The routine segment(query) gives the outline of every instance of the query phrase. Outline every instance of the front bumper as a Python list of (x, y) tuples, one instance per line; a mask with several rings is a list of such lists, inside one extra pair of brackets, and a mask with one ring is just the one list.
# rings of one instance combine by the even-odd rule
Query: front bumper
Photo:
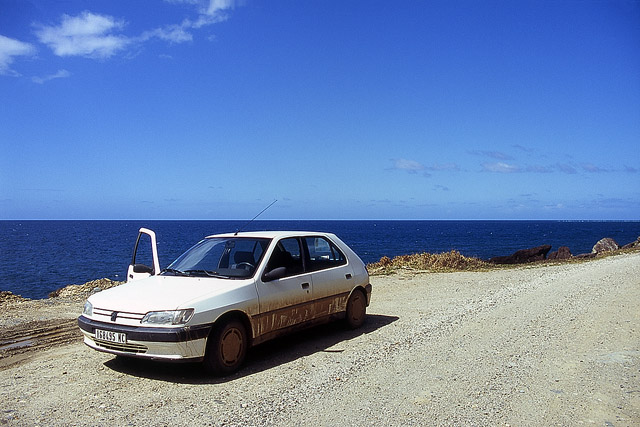
[[(84, 343), (96, 350), (117, 355), (136, 357), (150, 359), (171, 360), (178, 361), (183, 360), (188, 361), (201, 360), (204, 356), (206, 348), (206, 340), (211, 329), (211, 325), (201, 325), (170, 328), (126, 326), (91, 320), (83, 315), (78, 318), (78, 325), (84, 336)], [(95, 330), (98, 329), (118, 333), (126, 334), (126, 342), (114, 342), (96, 339)]]

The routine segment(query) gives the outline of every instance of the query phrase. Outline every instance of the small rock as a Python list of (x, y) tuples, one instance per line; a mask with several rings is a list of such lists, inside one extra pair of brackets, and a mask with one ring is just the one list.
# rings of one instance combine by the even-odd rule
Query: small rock
[(593, 258), (598, 254), (594, 253), (586, 253), (584, 254), (580, 254), (575, 256), (575, 258)]
[(557, 259), (561, 260), (566, 259), (570, 259), (572, 256), (570, 249), (566, 246), (562, 246), (560, 247), (559, 247), (558, 251), (551, 252), (548, 257), (548, 259)]

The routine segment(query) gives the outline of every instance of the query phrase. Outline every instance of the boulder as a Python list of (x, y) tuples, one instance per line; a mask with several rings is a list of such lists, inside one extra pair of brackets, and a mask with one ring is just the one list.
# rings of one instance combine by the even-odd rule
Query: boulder
[(551, 260), (554, 259), (561, 260), (568, 259), (572, 257), (572, 253), (571, 253), (569, 248), (565, 246), (561, 246), (557, 251), (552, 252), (549, 254), (547, 259)]
[(611, 238), (603, 238), (595, 244), (592, 249), (592, 253), (598, 254), (604, 252), (614, 251), (620, 249), (620, 246)]
[(528, 263), (543, 260), (545, 259), (547, 254), (551, 248), (551, 245), (544, 245), (533, 248), (519, 250), (512, 254), (507, 256), (500, 256), (489, 259), (489, 262), (496, 264), (517, 264)]
[(640, 238), (639, 236), (636, 240), (636, 241), (629, 243), (623, 246), (622, 249), (630, 249), (638, 247), (640, 247)]

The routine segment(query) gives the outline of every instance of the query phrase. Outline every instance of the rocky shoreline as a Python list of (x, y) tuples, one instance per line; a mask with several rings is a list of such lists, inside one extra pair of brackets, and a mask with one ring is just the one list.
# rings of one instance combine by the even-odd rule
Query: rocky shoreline
[(367, 267), (371, 276), (394, 273), (399, 270), (412, 270), (432, 272), (479, 271), (485, 271), (510, 265), (526, 264), (544, 262), (566, 262), (577, 261), (631, 251), (640, 250), (640, 237), (635, 241), (623, 246), (618, 245), (612, 238), (603, 238), (594, 245), (591, 253), (576, 255), (572, 255), (568, 247), (562, 246), (557, 251), (550, 253), (551, 245), (542, 245), (537, 247), (519, 250), (510, 255), (491, 258), (487, 260), (471, 257), (467, 257), (454, 250), (439, 254), (421, 253), (397, 256), (393, 258), (383, 257), (377, 262), (369, 264)]
[(615, 252), (621, 250), (635, 249), (640, 247), (640, 236), (633, 242), (620, 246), (614, 239), (606, 237), (600, 240), (593, 246), (591, 253), (573, 255), (567, 246), (560, 246), (557, 251), (549, 253), (552, 247), (551, 245), (543, 245), (533, 248), (524, 249), (517, 251), (510, 255), (494, 257), (488, 260), (489, 263), (498, 264), (521, 264), (546, 260), (565, 260), (575, 258), (592, 258), (597, 256)]
[[(557, 251), (549, 253), (552, 247), (551, 245), (543, 245), (536, 247), (519, 250), (510, 255), (494, 257), (487, 261), (463, 256), (456, 251), (442, 254), (430, 254), (426, 253), (400, 256), (392, 260), (385, 256), (379, 261), (368, 266), (371, 275), (389, 273), (384, 268), (392, 265), (396, 267), (409, 266), (415, 263), (415, 258), (428, 256), (432, 264), (442, 264), (442, 260), (450, 261), (452, 254), (456, 262), (447, 268), (436, 270), (441, 271), (451, 271), (477, 269), (486, 269), (490, 264), (499, 265), (525, 264), (535, 262), (551, 260), (561, 261), (566, 260), (591, 258), (627, 250), (632, 250), (640, 248), (640, 235), (635, 241), (621, 246), (613, 238), (603, 238), (594, 245), (591, 253), (573, 255), (567, 246), (560, 246)], [(84, 300), (94, 293), (122, 284), (124, 282), (103, 278), (90, 281), (80, 285), (74, 284), (66, 286), (50, 293), (49, 298), (63, 299), (75, 301)], [(10, 291), (0, 291), (0, 306), (23, 301), (30, 301), (30, 299), (14, 294)]]
[[(66, 286), (50, 293), (48, 298), (51, 299), (80, 300), (84, 300), (93, 293), (113, 287), (124, 283), (105, 278), (90, 281), (80, 285), (74, 284)], [(34, 300), (14, 294), (10, 291), (0, 291), (0, 305)]]

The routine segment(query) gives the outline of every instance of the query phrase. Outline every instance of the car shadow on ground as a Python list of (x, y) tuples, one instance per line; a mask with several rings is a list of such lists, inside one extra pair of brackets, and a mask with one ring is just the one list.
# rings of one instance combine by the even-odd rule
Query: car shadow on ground
[(211, 376), (204, 371), (202, 365), (198, 363), (174, 363), (122, 357), (115, 357), (104, 363), (106, 367), (118, 372), (137, 377), (169, 382), (189, 384), (208, 384), (225, 383), (281, 365), (318, 352), (341, 353), (343, 348), (331, 348), (342, 342), (362, 335), (371, 333), (394, 322), (400, 318), (395, 316), (377, 315), (367, 315), (366, 323), (360, 328), (353, 330), (345, 329), (344, 322), (334, 322), (307, 329), (285, 336), (274, 339), (250, 349), (242, 369), (238, 372), (232, 375), (220, 378)]

